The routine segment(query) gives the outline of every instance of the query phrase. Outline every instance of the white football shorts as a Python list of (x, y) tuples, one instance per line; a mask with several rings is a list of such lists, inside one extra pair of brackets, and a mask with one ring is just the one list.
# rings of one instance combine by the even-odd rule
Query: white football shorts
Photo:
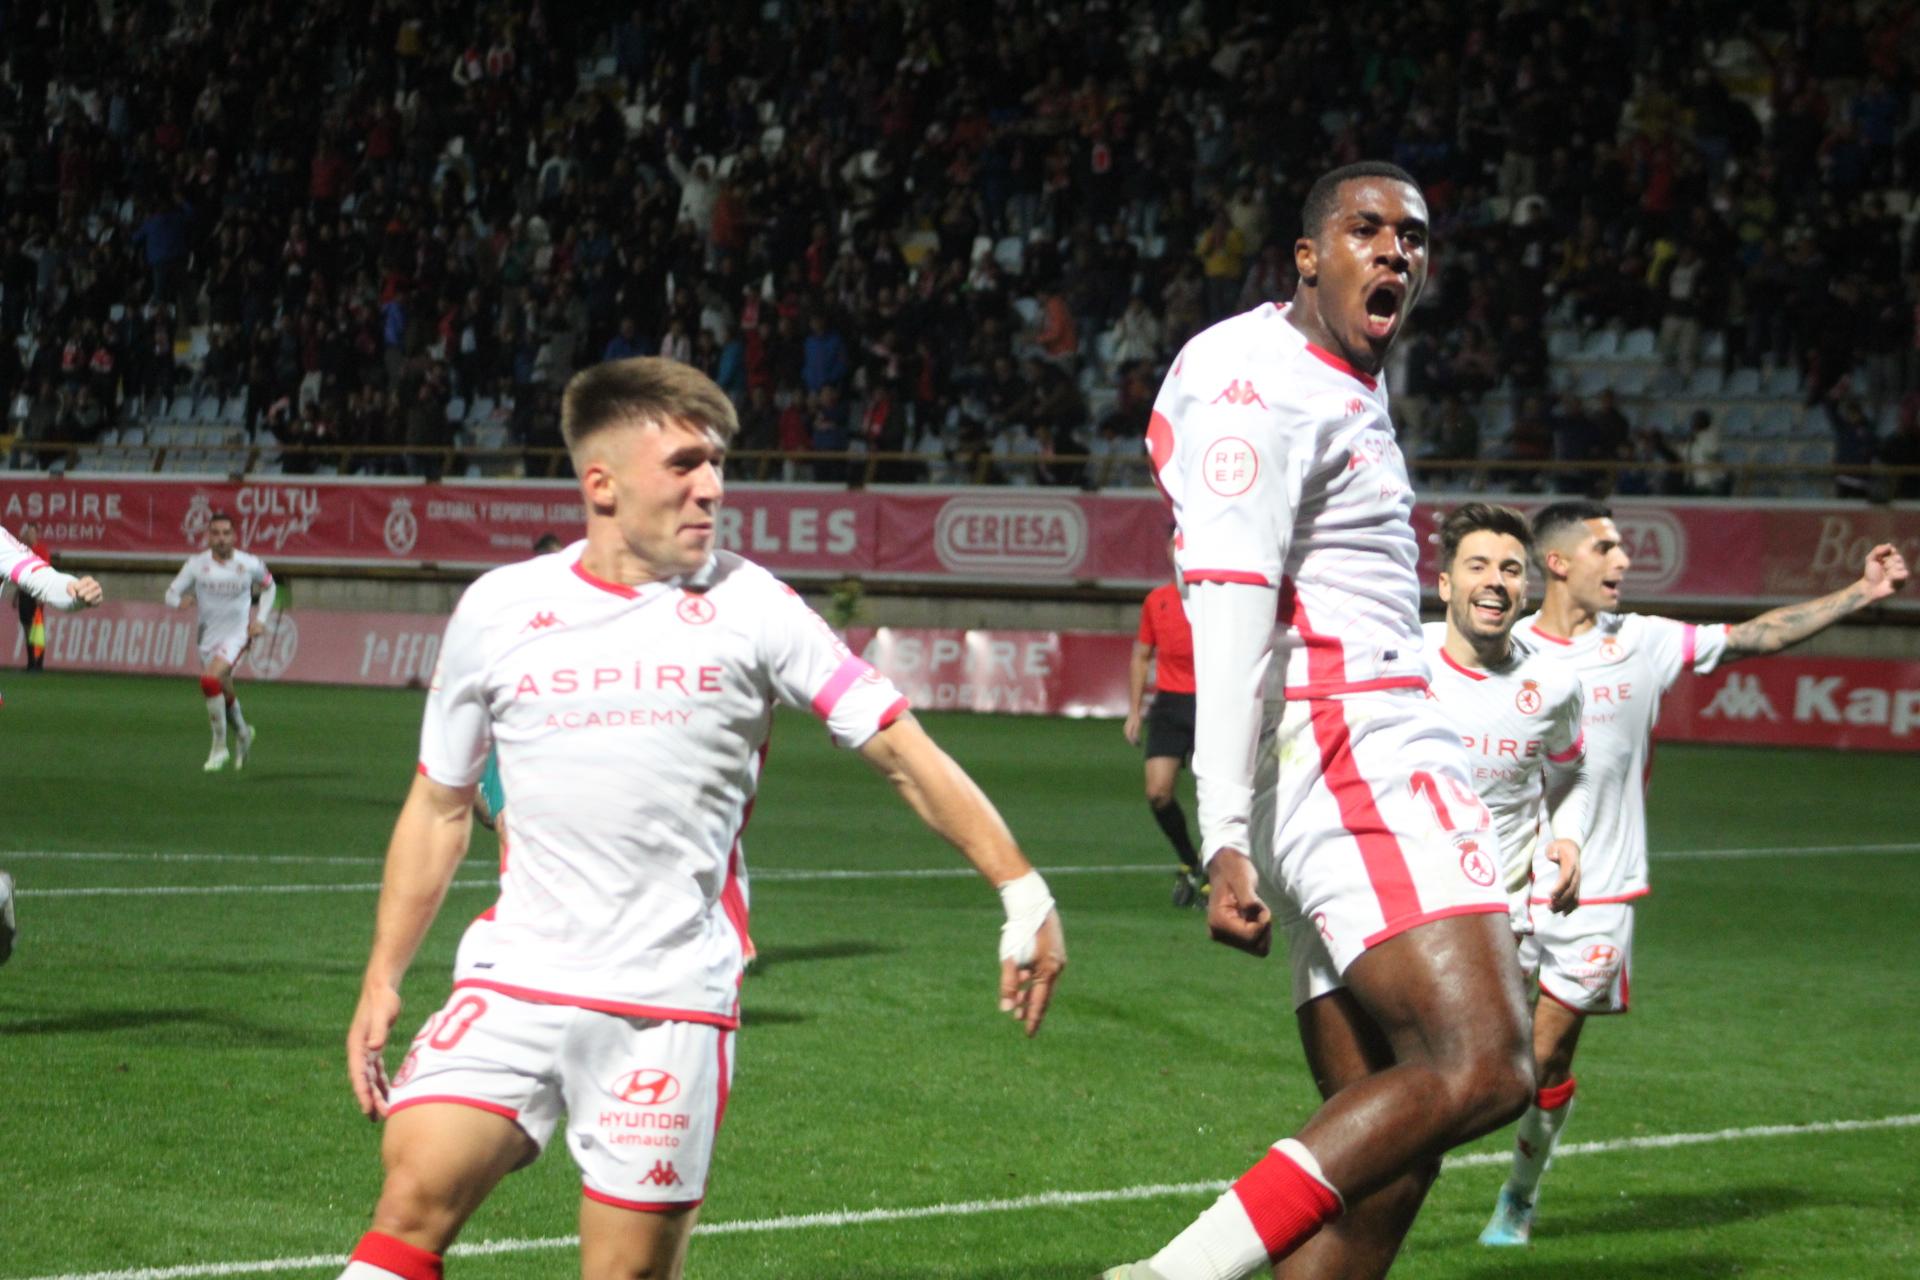
[(567, 1005), (532, 1003), (489, 990), (457, 989), (419, 1032), (393, 1081), (390, 1111), (432, 1102), (464, 1104), (512, 1119), (543, 1150), (564, 1112), (568, 1148), (583, 1174), (583, 1193), (592, 1200), (637, 1211), (665, 1211), (699, 1204), (704, 1197), (714, 1147), (732, 1080), (732, 1031), (702, 1023), (631, 1018)]
[(1263, 741), (1256, 771), (1250, 854), (1267, 884), (1278, 889), (1284, 902), (1271, 904), (1290, 941), (1296, 1006), (1344, 984), (1342, 974), (1365, 950), (1420, 925), (1455, 915), (1509, 912), (1490, 815), (1470, 784), (1459, 736), (1432, 708), (1423, 691), (1413, 689), (1288, 702), (1276, 730)]
[(198, 640), (198, 655), (203, 668), (215, 657), (223, 659), (230, 667), (236, 664), (249, 642), (247, 628), (244, 623), (240, 628), (211, 633), (202, 633)]
[(1542, 996), (1583, 1014), (1627, 1013), (1630, 1002), (1630, 971), (1634, 918), (1632, 902), (1582, 905), (1567, 915), (1557, 915), (1536, 904), (1533, 935), (1522, 940), (1520, 953), (1522, 968), (1530, 975), (1537, 973)]

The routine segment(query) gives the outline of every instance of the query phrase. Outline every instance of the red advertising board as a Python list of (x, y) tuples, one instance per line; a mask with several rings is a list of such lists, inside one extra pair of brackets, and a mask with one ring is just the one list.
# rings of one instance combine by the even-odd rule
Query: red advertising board
[[(236, 517), (241, 544), (273, 563), (481, 568), (524, 557), (543, 532), (572, 538), (582, 527), (577, 490), (566, 482), (326, 479), (64, 476), (0, 474), (0, 523), (12, 529), (32, 519), (55, 549), (78, 560), (91, 556), (173, 563), (202, 546), (207, 518), (216, 509)], [(737, 485), (730, 488), (718, 522), (719, 543), (794, 579), (860, 576), (887, 580), (1019, 585), (1096, 584), (1145, 590), (1166, 577), (1164, 505), (1152, 491), (1098, 494), (1001, 487), (890, 487), (862, 490), (809, 485)], [(1852, 582), (1869, 547), (1888, 540), (1920, 564), (1920, 507), (1852, 504), (1621, 499), (1614, 509), (1634, 565), (1626, 581), (1630, 603), (1649, 606), (1687, 602), (1777, 603), (1819, 594)], [(1416, 511), (1424, 581), (1433, 581), (1437, 523), (1460, 495), (1430, 495)], [(1887, 607), (1920, 611), (1920, 592), (1906, 592)]]
[[(1746, 662), (1706, 677), (1683, 677), (1663, 701), (1659, 735), (1664, 740), (1913, 751), (1920, 743), (1920, 662), (1783, 657)], [(851, 646), (897, 683), (915, 709), (1118, 718), (1126, 713), (1130, 633), (854, 628), (847, 634)], [(292, 610), (277, 616), (273, 629), (254, 643), (239, 665), (243, 678), (373, 686), (423, 686), (431, 676), (446, 619), (442, 615)], [(94, 611), (48, 615), (49, 667), (59, 669), (157, 674), (198, 674), (192, 610), (171, 610), (158, 603), (111, 601)], [(12, 627), (5, 660), (21, 663), (23, 635)]]

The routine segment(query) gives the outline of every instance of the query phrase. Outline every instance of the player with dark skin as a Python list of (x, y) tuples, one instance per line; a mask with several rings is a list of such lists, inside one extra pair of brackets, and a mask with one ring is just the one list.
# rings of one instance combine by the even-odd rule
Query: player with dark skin
[[(1526, 1009), (1506, 916), (1484, 913), (1452, 916), (1423, 924), (1365, 951), (1343, 974), (1347, 987), (1310, 1002), (1297, 1011), (1302, 1042), (1325, 1103), (1296, 1136), (1317, 1158), (1328, 1180), (1346, 1199), (1347, 1210), (1281, 1264), (1280, 1275), (1353, 1277), (1384, 1274), (1446, 1150), (1507, 1124), (1523, 1111), (1534, 1091)], [(1300, 287), (1286, 316), (1310, 341), (1368, 374), (1376, 374), (1427, 282), (1429, 229), (1425, 201), (1416, 187), (1387, 177), (1345, 180), (1336, 190), (1335, 208), (1294, 245)], [(1257, 871), (1243, 850), (1223, 849), (1210, 862), (1209, 928), (1214, 939), (1264, 957), (1271, 947), (1272, 915), (1260, 896)]]

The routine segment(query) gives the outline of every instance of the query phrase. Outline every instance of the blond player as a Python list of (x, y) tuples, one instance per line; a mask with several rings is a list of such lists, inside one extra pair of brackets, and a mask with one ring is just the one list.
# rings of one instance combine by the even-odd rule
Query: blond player
[[(58, 610), (69, 611), (95, 606), (101, 603), (103, 595), (99, 582), (89, 576), (77, 578), (54, 569), (28, 546), (22, 543), (4, 528), (0, 528), (0, 582)], [(0, 870), (0, 965), (10, 958), (17, 933), (13, 878)]]
[[(483, 575), (464, 595), (451, 620), (424, 716), (420, 766), (390, 844), (372, 951), (346, 1045), (349, 1081), (365, 1114), (385, 1118), (383, 1192), (342, 1280), (433, 1280), (450, 1241), (504, 1175), (535, 1160), (559, 1126), (581, 1172), (580, 1263), (586, 1278), (679, 1277), (731, 1083), (746, 914), (743, 838), (776, 705), (810, 708), (839, 746), (857, 751), (999, 891), (1008, 916), (1000, 937), (999, 1007), (1037, 1032), (1065, 957), (1053, 901), (984, 794), (928, 737), (891, 684), (853, 654), (799, 598), (754, 563), (713, 548), (725, 447), (738, 426), (732, 403), (702, 372), (670, 360), (632, 359), (602, 364), (574, 376), (563, 397), (561, 426), (576, 468), (588, 521), (584, 543)], [(400, 1010), (399, 985), (466, 850), (475, 789), (495, 745), (506, 793), (499, 900), (466, 929), (448, 1002), (426, 1022), (389, 1085), (382, 1057)]]
[(1534, 535), (1547, 582), (1541, 609), (1515, 629), (1515, 641), (1581, 678), (1586, 696), (1584, 732), (1593, 793), (1582, 851), (1582, 903), (1567, 916), (1535, 917), (1536, 931), (1523, 945), (1523, 961), (1537, 971), (1540, 994), (1532, 1029), (1541, 1098), (1518, 1126), (1514, 1164), (1480, 1242), (1490, 1245), (1525, 1245), (1531, 1235), (1538, 1186), (1570, 1111), (1575, 1088), (1571, 1065), (1585, 1020), (1592, 1015), (1625, 1013), (1629, 1007), (1635, 900), (1649, 892), (1644, 796), (1651, 779), (1654, 729), (1663, 695), (1686, 673), (1704, 674), (1745, 657), (1777, 653), (1897, 591), (1908, 577), (1908, 565), (1892, 545), (1870, 550), (1857, 583), (1818, 599), (1777, 609), (1736, 625), (1697, 626), (1661, 617), (1619, 613), (1622, 580), (1631, 563), (1609, 508), (1596, 502), (1574, 501), (1551, 505), (1533, 516)]
[[(190, 595), (197, 606), (198, 654), (203, 667), (200, 682), (211, 730), (211, 749), (203, 769), (215, 773), (232, 761), (236, 769), (244, 767), (256, 734), (245, 718), (235, 690), (233, 668), (252, 640), (262, 634), (272, 610), (276, 590), (271, 573), (258, 557), (236, 548), (234, 522), (226, 513), (214, 513), (207, 527), (207, 549), (189, 558), (166, 590), (165, 600), (169, 607), (181, 607)], [(229, 754), (228, 722), (233, 725), (233, 749)]]
[(1159, 394), (1147, 437), (1156, 476), (1174, 508), (1195, 653), (1197, 793), (1213, 935), (1262, 956), (1271, 946), (1272, 916), (1261, 895), (1276, 892), (1300, 921), (1288, 939), (1296, 986), (1325, 983), (1327, 995), (1298, 1005), (1299, 1028), (1326, 1101), (1293, 1136), (1279, 1141), (1186, 1229), (1150, 1258), (1108, 1271), (1108, 1280), (1238, 1280), (1337, 1243), (1382, 1272), (1398, 1246), (1362, 1215), (1365, 1238), (1347, 1241), (1341, 1210), (1386, 1189), (1431, 1179), (1442, 1153), (1519, 1115), (1532, 1091), (1522, 996), (1485, 808), (1472, 793), (1461, 740), (1426, 696), (1411, 488), (1389, 415), (1381, 365), (1427, 279), (1427, 207), (1416, 183), (1396, 166), (1369, 162), (1328, 172), (1308, 191), (1294, 257), (1302, 285), (1289, 307), (1264, 306), (1207, 329), (1183, 348)]

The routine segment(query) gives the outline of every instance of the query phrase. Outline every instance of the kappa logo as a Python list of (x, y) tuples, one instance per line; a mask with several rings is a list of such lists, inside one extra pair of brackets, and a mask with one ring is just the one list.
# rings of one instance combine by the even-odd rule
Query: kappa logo
[(1485, 852), (1477, 840), (1467, 837), (1460, 837), (1455, 840), (1460, 853), (1460, 863), (1463, 873), (1474, 883), (1483, 887), (1491, 887), (1496, 880), (1496, 869), (1492, 860)]
[(1611, 944), (1597, 943), (1585, 948), (1580, 955), (1586, 964), (1598, 969), (1610, 969), (1618, 963), (1620, 956), (1619, 949)]
[(1251, 380), (1243, 381), (1235, 379), (1210, 402), (1216, 404), (1223, 402), (1237, 406), (1257, 404), (1263, 409), (1267, 408)]
[(1748, 721), (1764, 717), (1768, 721), (1779, 721), (1779, 715), (1757, 676), (1736, 674), (1729, 675), (1727, 682), (1701, 712), (1702, 716)]
[(661, 1187), (669, 1187), (683, 1185), (683, 1181), (671, 1161), (659, 1160), (648, 1173), (639, 1178), (639, 1184)]
[(1361, 415), (1365, 410), (1365, 405), (1361, 399), (1354, 397), (1347, 400), (1345, 406), (1346, 412), (1350, 415)]
[(522, 629), (523, 633), (527, 631), (537, 631), (561, 625), (560, 621), (555, 614), (549, 611), (536, 612)]
[(704, 625), (713, 621), (716, 615), (715, 606), (702, 594), (684, 593), (676, 608), (677, 615), (684, 621), (692, 625)]
[(1543, 703), (1537, 682), (1533, 680), (1524, 680), (1515, 698), (1515, 705), (1522, 714), (1531, 715), (1538, 712)]
[(680, 1095), (680, 1082), (670, 1073), (657, 1069), (639, 1069), (627, 1073), (618, 1079), (611, 1088), (611, 1092), (623, 1101), (637, 1106), (656, 1106), (672, 1101)]

